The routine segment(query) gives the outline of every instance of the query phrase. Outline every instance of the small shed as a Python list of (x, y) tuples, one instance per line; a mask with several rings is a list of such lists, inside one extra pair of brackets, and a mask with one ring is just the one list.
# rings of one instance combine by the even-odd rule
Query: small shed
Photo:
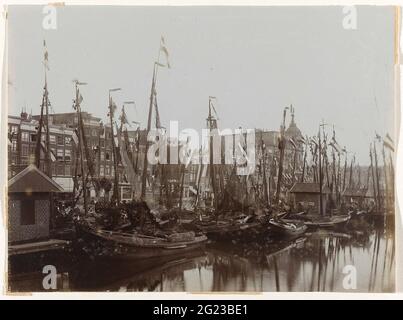
[[(293, 195), (294, 203), (294, 208), (300, 209), (312, 212), (319, 213), (320, 203), (320, 187), (319, 183), (301, 183), (297, 182), (292, 187), (289, 192)], [(322, 197), (323, 209), (326, 210), (328, 201), (329, 200), (330, 190), (327, 186), (322, 186)]]
[(30, 165), (23, 170), (8, 181), (8, 239), (10, 243), (35, 241), (49, 238), (50, 225), (51, 199), (51, 193), (60, 192), (64, 192), (63, 188), (42, 172), (33, 165)]

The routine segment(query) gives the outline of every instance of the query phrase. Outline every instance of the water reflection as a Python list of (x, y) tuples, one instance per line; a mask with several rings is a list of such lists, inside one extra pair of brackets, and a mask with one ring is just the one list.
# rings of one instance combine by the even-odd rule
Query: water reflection
[[(355, 228), (354, 223), (342, 231), (320, 230), (306, 233), (303, 237), (287, 240), (268, 237), (259, 243), (243, 243), (211, 244), (204, 250), (191, 255), (173, 258), (169, 261), (147, 261), (127, 263), (111, 263), (103, 264), (97, 263), (79, 267), (80, 275), (74, 279), (76, 290), (146, 291), (185, 291), (190, 292), (231, 291), (348, 291), (343, 286), (343, 280), (346, 275), (343, 270), (346, 266), (353, 265), (357, 271), (357, 289), (352, 291), (367, 292), (394, 292), (394, 236), (382, 226), (376, 228), (369, 224), (364, 228)], [(82, 271), (86, 269), (90, 270), (90, 274)]]
[[(78, 259), (76, 264), (70, 266), (69, 277), (69, 291), (166, 291), (207, 292), (218, 291), (235, 292), (284, 291), (319, 291), (394, 292), (394, 277), (395, 265), (393, 227), (383, 220), (379, 222), (354, 221), (342, 230), (316, 230), (307, 232), (304, 236), (296, 239), (283, 239), (268, 237), (259, 242), (216, 243), (208, 245), (205, 249), (185, 255), (155, 260), (147, 260), (126, 262), (96, 261), (85, 261)], [(346, 290), (342, 283), (346, 276), (343, 272), (349, 264), (356, 268), (357, 290)]]

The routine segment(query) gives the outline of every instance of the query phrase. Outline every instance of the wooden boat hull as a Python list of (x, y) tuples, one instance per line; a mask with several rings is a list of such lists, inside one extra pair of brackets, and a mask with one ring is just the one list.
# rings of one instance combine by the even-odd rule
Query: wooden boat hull
[(144, 238), (133, 236), (111, 231), (101, 230), (97, 230), (90, 227), (82, 227), (81, 232), (85, 235), (87, 239), (93, 239), (101, 249), (96, 256), (98, 258), (105, 258), (117, 260), (123, 260), (146, 259), (165, 257), (175, 255), (181, 255), (204, 247), (207, 241), (207, 237), (205, 235), (195, 236), (193, 240), (185, 241), (171, 242), (161, 238)]
[(271, 219), (269, 220), (269, 224), (270, 232), (271, 232), (277, 235), (294, 237), (297, 236), (301, 235), (305, 233), (307, 229), (307, 226), (301, 221), (295, 220), (283, 219), (276, 221), (275, 219)]
[(325, 217), (322, 218), (320, 217), (313, 219), (306, 219), (305, 224), (309, 227), (318, 227), (329, 228), (343, 225), (349, 221), (351, 217), (351, 215), (337, 215), (339, 216)]

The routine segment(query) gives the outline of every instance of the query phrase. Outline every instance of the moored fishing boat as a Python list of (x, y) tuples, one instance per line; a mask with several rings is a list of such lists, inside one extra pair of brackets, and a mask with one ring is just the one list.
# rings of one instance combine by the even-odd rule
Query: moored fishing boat
[(281, 219), (270, 219), (269, 221), (269, 225), (270, 231), (274, 233), (279, 235), (292, 236), (298, 236), (304, 233), (307, 229), (307, 227), (304, 222), (303, 222), (299, 220)]
[(351, 216), (350, 214), (344, 214), (346, 215), (325, 216), (313, 216), (305, 217), (305, 224), (309, 227), (333, 227), (342, 225), (346, 223), (350, 220)]
[(129, 260), (132, 259), (146, 259), (181, 254), (202, 248), (205, 244), (207, 240), (207, 236), (193, 232), (179, 232), (167, 234), (166, 236), (151, 236), (136, 232), (129, 233), (118, 231), (103, 229), (86, 221), (78, 225), (78, 229), (83, 238), (100, 244), (99, 248), (101, 252), (97, 252), (97, 256), (105, 258)]

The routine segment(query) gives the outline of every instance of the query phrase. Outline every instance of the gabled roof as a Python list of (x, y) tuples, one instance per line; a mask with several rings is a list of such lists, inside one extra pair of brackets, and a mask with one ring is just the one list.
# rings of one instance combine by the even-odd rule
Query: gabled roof
[[(320, 190), (319, 183), (302, 183), (298, 182), (293, 185), (294, 186), (290, 189), (290, 193), (320, 193)], [(330, 193), (330, 191), (328, 187), (327, 186), (323, 186), (322, 189), (322, 193)]]
[(8, 192), (11, 193), (23, 192), (32, 193), (37, 193), (44, 192), (42, 193), (55, 192), (64, 192), (63, 188), (42, 172), (34, 165), (30, 165), (16, 175), (8, 181)]

